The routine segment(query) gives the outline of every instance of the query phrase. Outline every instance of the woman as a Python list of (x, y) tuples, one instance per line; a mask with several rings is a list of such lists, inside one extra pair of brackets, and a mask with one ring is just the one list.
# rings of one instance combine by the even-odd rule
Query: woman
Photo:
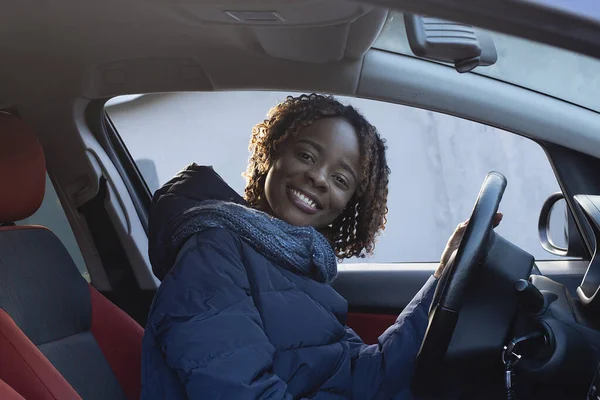
[(334, 98), (314, 95), (288, 98), (269, 112), (268, 119), (253, 128), (244, 201), (209, 168), (192, 165), (156, 192), (150, 214), (150, 256), (155, 274), (162, 282), (151, 307), (143, 344), (143, 399), (382, 399), (407, 397), (412, 368), (428, 322), (427, 316), (436, 283), (451, 253), (456, 249), (466, 224), (461, 224), (449, 242), (438, 269), (376, 345), (367, 346), (345, 323), (348, 303), (328, 285), (336, 276), (338, 259), (365, 256), (373, 252), (377, 233), (384, 228), (389, 175), (384, 142), (375, 129), (354, 108), (340, 104)]

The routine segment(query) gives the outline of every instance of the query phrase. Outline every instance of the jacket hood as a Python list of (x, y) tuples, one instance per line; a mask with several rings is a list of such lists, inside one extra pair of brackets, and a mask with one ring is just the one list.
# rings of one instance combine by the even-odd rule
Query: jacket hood
[(247, 205), (244, 199), (236, 192), (209, 166), (199, 166), (195, 164), (191, 164), (181, 171), (177, 175), (155, 192), (149, 211), (149, 256), (153, 271), (156, 277), (162, 281), (175, 262), (179, 248), (173, 243), (174, 227), (175, 221), (180, 219), (185, 212), (207, 200), (219, 200)]

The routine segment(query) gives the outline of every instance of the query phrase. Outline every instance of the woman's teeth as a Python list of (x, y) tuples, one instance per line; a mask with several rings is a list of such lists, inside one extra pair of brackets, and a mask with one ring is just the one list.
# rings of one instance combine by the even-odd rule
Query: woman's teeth
[(304, 195), (300, 192), (294, 189), (291, 190), (293, 194), (307, 205), (312, 208), (316, 209), (317, 207), (314, 201), (313, 201)]

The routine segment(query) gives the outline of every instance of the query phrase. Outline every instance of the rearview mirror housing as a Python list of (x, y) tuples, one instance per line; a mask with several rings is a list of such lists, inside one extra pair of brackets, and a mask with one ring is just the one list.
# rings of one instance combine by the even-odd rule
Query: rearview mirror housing
[(429, 17), (411, 14), (404, 14), (405, 27), (409, 44), (412, 51), (417, 57), (453, 64), (456, 70), (461, 73), (468, 72), (479, 66), (487, 66), (495, 64), (497, 60), (497, 52), (493, 40), (488, 33), (465, 24)]

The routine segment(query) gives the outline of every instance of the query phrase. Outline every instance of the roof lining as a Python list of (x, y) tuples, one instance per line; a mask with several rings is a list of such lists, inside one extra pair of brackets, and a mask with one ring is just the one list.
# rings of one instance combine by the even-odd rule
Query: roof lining
[(371, 49), (366, 56), (356, 96), (427, 109), (471, 120), (519, 134), (527, 137), (551, 142), (600, 158), (600, 117), (598, 113), (546, 95), (477, 74), (459, 74), (451, 67), (410, 57), (375, 49)]

